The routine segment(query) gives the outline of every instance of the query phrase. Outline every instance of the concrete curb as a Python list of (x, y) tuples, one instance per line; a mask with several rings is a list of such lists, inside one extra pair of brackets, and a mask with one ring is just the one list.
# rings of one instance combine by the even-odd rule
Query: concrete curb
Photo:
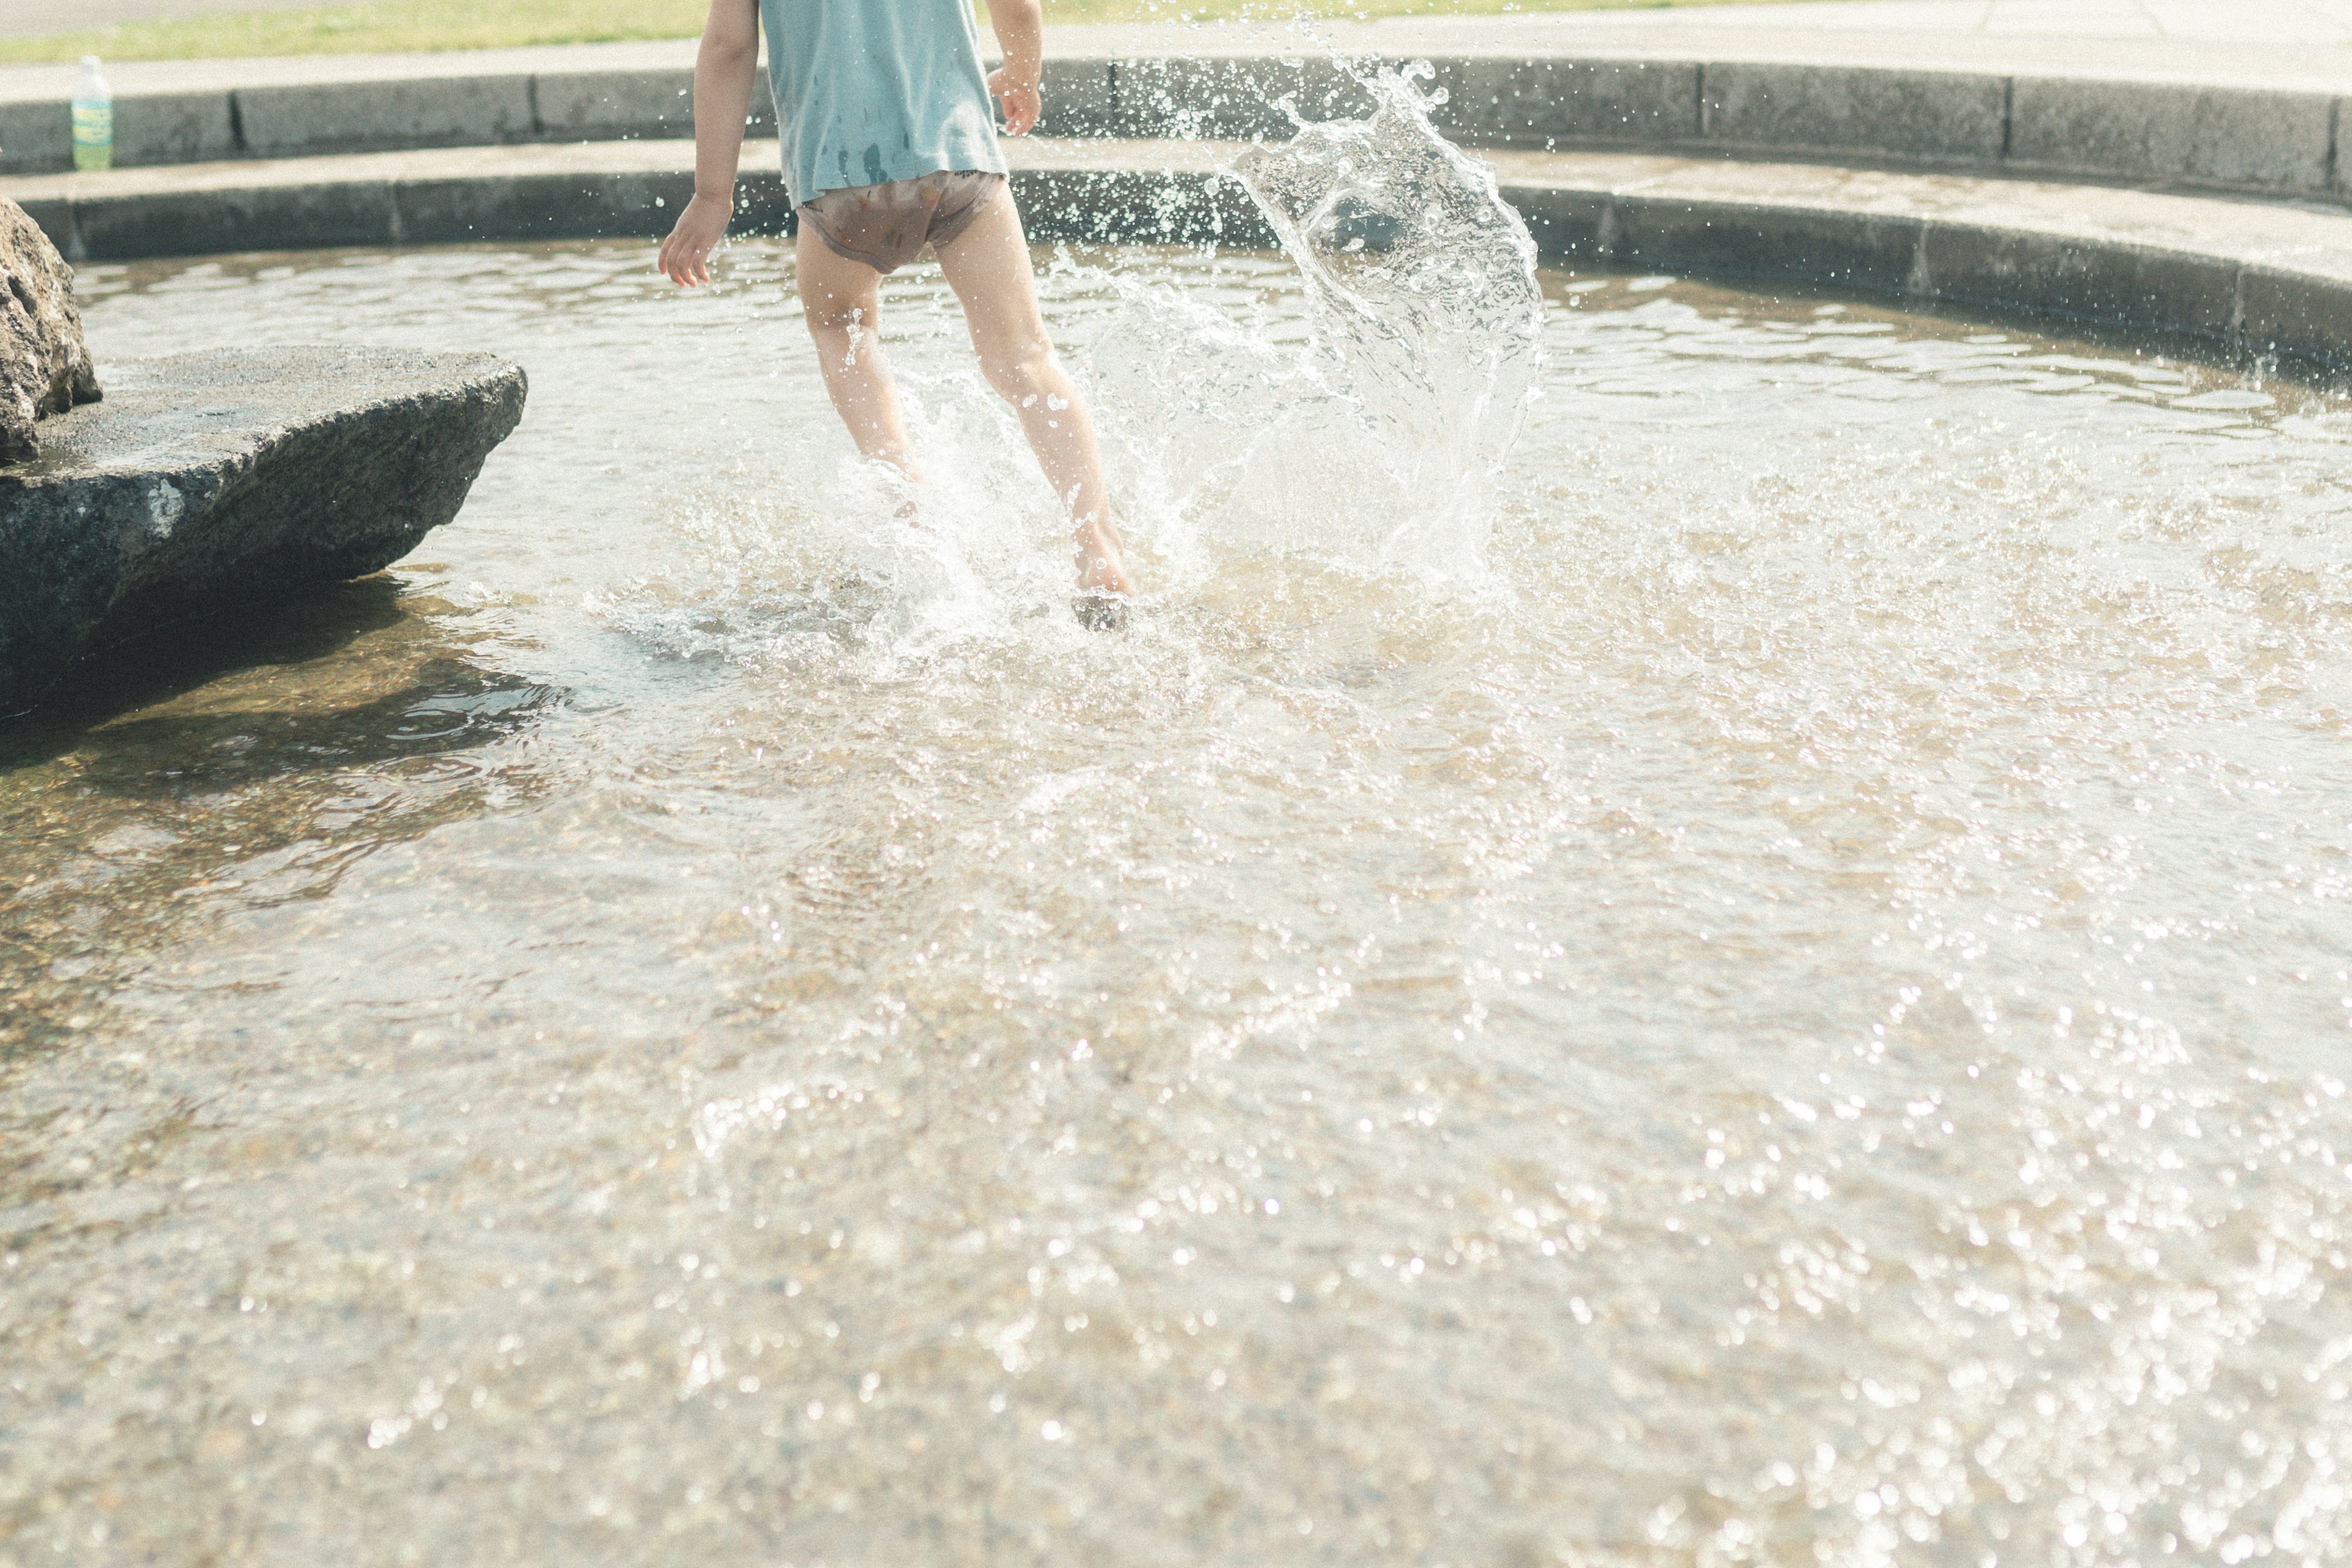
[[(2231, 84), (1829, 63), (1611, 55), (1435, 56), (1439, 127), (1467, 145), (1505, 148), (1655, 150), (1720, 155), (1820, 158), (1854, 164), (2187, 184), (2258, 195), (2352, 204), (2352, 149), (2345, 148), (2347, 93)], [(425, 74), (331, 74), (210, 89), (124, 94), (117, 100), (117, 162), (125, 166), (435, 147), (691, 137), (691, 71), (682, 67), (470, 71), (451, 65)], [(1048, 62), (1046, 133), (1108, 138), (1237, 140), (1290, 132), (1290, 107), (1310, 120), (1361, 110), (1363, 92), (1330, 57), (1263, 54), (1062, 55)], [(62, 170), (70, 164), (64, 99), (0, 98), (0, 175)], [(772, 130), (772, 108), (759, 95), (752, 128)]]
[[(274, 158), (351, 152), (645, 138), (691, 138), (691, 71), (656, 69), (520, 73), (271, 83), (216, 92), (127, 93), (115, 99), (115, 163), (125, 169), (245, 157)], [(53, 172), (71, 168), (68, 100), (0, 100), (0, 175)], [(750, 125), (773, 134), (772, 106), (760, 95)]]
[[(1504, 195), (1523, 212), (1547, 258), (1732, 279), (1815, 283), (1874, 294), (2189, 336), (2232, 353), (2352, 366), (2352, 215), (2283, 203), (2251, 203), (2189, 193), (1624, 153), (1504, 152), (1491, 154)], [(693, 189), (690, 143), (643, 142), (350, 155), (26, 180), (14, 194), (73, 258), (93, 261), (247, 250), (658, 236)], [(1010, 143), (1016, 192), (1035, 238), (1267, 247), (1273, 237), (1223, 164), (1236, 147), (1200, 141), (1031, 140)], [(746, 147), (738, 231), (781, 234), (792, 221), (771, 142)]]

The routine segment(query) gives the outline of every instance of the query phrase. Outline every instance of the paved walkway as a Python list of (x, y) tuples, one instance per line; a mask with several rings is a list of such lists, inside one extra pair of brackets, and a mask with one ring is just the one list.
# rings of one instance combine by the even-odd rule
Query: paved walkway
[[(2232, 44), (2352, 44), (2352, 0), (1815, 0), (1801, 4), (1696, 7), (1645, 11), (1635, 16), (1590, 12), (1571, 15), (1589, 26), (1672, 32), (1685, 28), (1905, 31), (1974, 34), (1986, 37), (2200, 40)], [(212, 13), (301, 8), (321, 0), (0, 0), (0, 36), (21, 36)]]
[[(1708, 57), (2241, 82), (2352, 91), (2352, 0), (1803, 0), (1800, 3), (1283, 25), (1246, 24), (1049, 26), (1049, 48), (1057, 54), (1292, 52), (1327, 47), (1393, 55), (1465, 53), (1704, 54)], [(694, 44), (687, 41), (579, 46), (405, 57), (320, 56), (251, 61), (141, 62), (109, 67), (117, 90), (163, 90), (287, 81), (589, 68), (662, 68), (691, 64)], [(48, 96), (70, 87), (71, 66), (0, 68), (0, 99)], [(278, 0), (74, 0), (78, 5), (152, 13), (276, 4)], [(58, 0), (0, 0), (0, 34), (35, 12), (54, 19)]]
[(1766, 6), (1715, 6), (1646, 12), (1636, 19), (1586, 14), (1591, 22), (1615, 26), (1630, 21), (1643, 29), (1667, 32), (1688, 28), (1897, 31), (1973, 35), (1988, 37), (2203, 41), (2231, 44), (2352, 44), (2352, 0), (1852, 0), (1826, 3)]
[[(1310, 31), (1339, 47), (1390, 53), (1543, 52), (1705, 54), (1713, 58), (1775, 59), (2295, 85), (2340, 89), (2352, 81), (2352, 0), (1811, 0), (1808, 3), (1382, 20), (1316, 25)], [(1167, 47), (1179, 36), (1205, 50), (1259, 48), (1299, 34), (1296, 27), (1217, 23), (1190, 27), (1111, 26), (1048, 29), (1053, 47), (1068, 51)]]
[[(1625, 13), (1590, 12), (1559, 14), (1591, 27), (1672, 33), (1684, 29), (1886, 31), (1972, 34), (1990, 37), (2052, 37), (2202, 41), (2230, 44), (2352, 45), (2352, 0), (1812, 0), (1799, 5), (1699, 6)], [(0, 0), (0, 36), (21, 36), (214, 13), (303, 8), (321, 0), (73, 0), (68, 10), (60, 0)]]

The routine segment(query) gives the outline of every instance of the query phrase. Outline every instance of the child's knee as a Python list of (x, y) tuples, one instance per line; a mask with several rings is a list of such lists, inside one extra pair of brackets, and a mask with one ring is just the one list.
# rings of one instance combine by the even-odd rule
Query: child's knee
[(983, 372), (992, 387), (1007, 401), (1018, 405), (1045, 395), (1058, 384), (1058, 369), (1051, 345), (1042, 342), (1013, 352), (983, 356)]
[(871, 333), (877, 331), (877, 311), (872, 301), (833, 301), (811, 299), (804, 296), (803, 300), (803, 321), (811, 335), (820, 342), (855, 333)]

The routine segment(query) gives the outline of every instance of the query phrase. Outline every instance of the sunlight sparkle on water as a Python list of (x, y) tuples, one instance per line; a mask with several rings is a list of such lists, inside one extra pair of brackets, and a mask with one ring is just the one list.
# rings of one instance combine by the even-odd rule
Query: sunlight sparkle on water
[(12, 741), (0, 788), (2, 1102), (0, 1521), (24, 1561), (467, 1562), (1908, 1563), (2341, 1560), (2352, 1547), (2352, 1310), (2346, 1310), (2352, 604), (2340, 400), (2142, 353), (1843, 302), (1600, 277), (1542, 279), (1543, 395), (1461, 513), (1354, 479), (1300, 495), (1256, 466), (1350, 417), (1297, 274), (1280, 259), (1137, 251), (1063, 258), (1043, 279), (1052, 325), (1102, 401), (1148, 604), (1122, 638), (1074, 626), (1054, 505), (981, 384), (935, 268), (915, 268), (889, 298), (940, 522), (919, 540), (853, 468), (798, 341), (783, 248), (748, 243), (702, 295), (667, 292), (635, 246), (590, 245), (89, 268), (88, 320), (101, 358), (263, 339), (480, 344), (530, 366), (533, 405), (460, 519), (394, 574), (115, 682)]

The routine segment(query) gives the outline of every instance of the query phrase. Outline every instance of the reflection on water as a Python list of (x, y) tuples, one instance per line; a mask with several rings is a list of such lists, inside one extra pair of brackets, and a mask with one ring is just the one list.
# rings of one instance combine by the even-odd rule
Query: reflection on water
[(545, 688), (470, 662), (441, 637), (449, 605), (421, 596), (402, 603), (394, 581), (378, 576), (233, 626), (204, 626), (159, 637), (89, 668), (37, 716), (0, 734), (0, 826), (10, 906), (6, 943), (0, 950), (0, 1054), (57, 1044), (89, 1024), (86, 1009), (142, 970), (199, 900), (254, 903), (326, 895), (344, 867), (379, 842), (405, 840), (528, 784), (518, 769), (488, 786), (461, 753), (521, 727), (551, 695)]
[[(102, 357), (264, 338), (482, 345), (530, 365), (533, 409), (425, 561), (163, 687), (87, 693), (1, 763), (0, 1557), (12, 1562), (1538, 1563), (2339, 1561), (2348, 1549), (2346, 1032), (2352, 1016), (2345, 407), (2335, 398), (1973, 324), (1643, 279), (1546, 278), (1546, 376), (1472, 567), (1386, 559), (1378, 492), (1311, 505), (1192, 458), (1208, 427), (1280, 427), (1303, 307), (1280, 262), (1139, 252), (1094, 259), (1225, 324), (1172, 379), (1101, 373), (1149, 612), (1119, 639), (1071, 626), (1053, 502), (977, 380), (935, 269), (889, 296), (934, 483), (919, 532), (852, 468), (798, 342), (781, 248), (739, 247), (718, 290), (668, 294), (631, 246), (91, 268), (89, 324)], [(1132, 344), (1136, 289), (1074, 260), (1045, 282), (1064, 341)]]

